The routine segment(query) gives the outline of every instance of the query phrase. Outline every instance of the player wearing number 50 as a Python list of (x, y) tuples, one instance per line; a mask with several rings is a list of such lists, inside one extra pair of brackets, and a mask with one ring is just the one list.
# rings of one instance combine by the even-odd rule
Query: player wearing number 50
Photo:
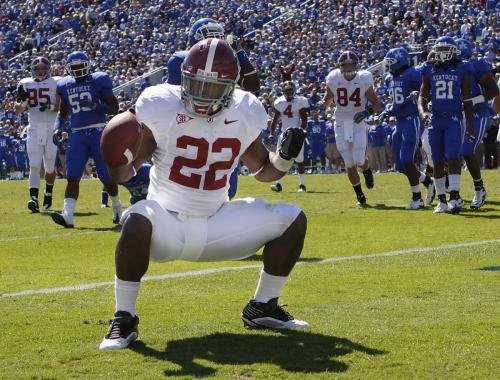
[(39, 203), (38, 198), (42, 160), (44, 165), (46, 186), (43, 203), (43, 209), (48, 210), (52, 204), (52, 192), (56, 174), (54, 168), (57, 153), (57, 149), (52, 140), (52, 130), (59, 106), (56, 100), (56, 88), (59, 77), (51, 77), (50, 61), (44, 57), (37, 57), (31, 63), (31, 77), (22, 79), (19, 83), (17, 89), (17, 100), (15, 104), (15, 111), (18, 115), (28, 109), (29, 122), (27, 142), (27, 151), (30, 168), (28, 181), (30, 198), (28, 202), (28, 208), (34, 213), (39, 212)]
[[(367, 144), (367, 125), (364, 121), (367, 117), (382, 110), (379, 100), (373, 88), (373, 77), (370, 72), (363, 70), (358, 70), (359, 59), (353, 51), (343, 51), (338, 58), (338, 68), (330, 72), (326, 78), (327, 90), (324, 100), (324, 104), (326, 108), (335, 103), (335, 123), (334, 127), (337, 147), (344, 160), (348, 177), (355, 191), (358, 203), (361, 207), (366, 204), (366, 198), (362, 190), (359, 175), (357, 170), (358, 166), (362, 170), (367, 188), (373, 188), (374, 184), (373, 174), (366, 158)], [(368, 100), (371, 104), (371, 108), (367, 108)]]
[[(236, 260), (248, 257), (264, 246), (263, 257), (264, 265), (255, 294), (243, 309), (241, 316), (245, 324), (250, 327), (281, 329), (298, 329), (310, 327), (307, 323), (295, 319), (278, 304), (278, 298), (285, 283), (301, 252), (306, 231), (306, 216), (296, 205), (271, 203), (251, 198), (227, 201), (228, 179), (240, 158), (260, 182), (270, 182), (281, 177), (289, 170), (305, 139), (305, 131), (300, 128), (290, 128), (281, 136), (276, 153), (267, 151), (262, 142), (261, 131), (267, 128), (267, 114), (261, 102), (252, 94), (235, 88), (239, 75), (239, 64), (235, 53), (226, 41), (210, 37), (197, 43), (189, 50), (182, 66), (182, 86), (166, 84), (149, 87), (141, 94), (136, 104), (137, 119), (144, 127), (140, 152), (136, 153), (133, 162), (109, 170), (115, 181), (120, 183), (129, 180), (144, 160), (152, 156), (153, 162), (147, 199), (140, 201), (124, 212), (121, 221), (123, 227), (116, 249), (116, 275), (115, 282), (116, 312), (107, 334), (100, 345), (100, 349), (119, 349), (127, 347), (137, 336), (136, 303), (141, 279), (147, 271), (149, 260), (161, 262), (175, 260), (202, 261)], [(103, 147), (109, 146), (104, 134)]]
[(67, 185), (65, 193), (64, 206), (62, 213), (53, 213), (52, 218), (56, 223), (68, 228), (74, 227), (73, 216), (79, 193), (79, 183), (89, 157), (94, 158), (99, 178), (111, 196), (113, 209), (113, 222), (118, 223), (121, 212), (121, 208), (117, 185), (112, 183), (100, 150), (100, 138), (106, 122), (106, 114), (115, 115), (118, 111), (118, 102), (112, 91), (112, 81), (106, 73), (100, 72), (91, 73), (90, 60), (84, 52), (78, 51), (70, 54), (67, 59), (66, 69), (69, 75), (59, 81), (57, 87), (57, 94), (60, 99), (60, 110), (54, 125), (54, 139), (58, 141), (65, 120), (69, 117), (71, 129), (66, 157), (66, 167)]
[[(471, 82), (473, 74), (473, 69), (469, 62), (465, 62), (460, 59), (456, 42), (449, 35), (437, 39), (433, 49), (436, 62), (432, 65), (425, 65), (423, 69), (422, 83), (418, 100), (418, 109), (421, 117), (429, 131), (428, 135), (432, 158), (434, 165), (434, 180), (437, 196), (439, 201), (433, 213), (442, 213), (447, 212), (458, 213), (463, 205), (459, 192), (462, 161), (462, 144), (465, 136), (471, 143), (475, 139), (474, 132), (473, 104), (471, 100)], [(450, 201), (446, 202), (445, 169), (445, 161), (448, 165), (449, 177)], [(432, 112), (428, 112), (428, 104), (432, 100)], [(467, 130), (465, 132), (464, 119), (464, 111)]]

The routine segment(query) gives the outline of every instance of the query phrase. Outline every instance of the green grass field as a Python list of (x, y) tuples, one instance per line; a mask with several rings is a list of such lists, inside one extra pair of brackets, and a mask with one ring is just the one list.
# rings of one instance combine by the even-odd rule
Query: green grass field
[[(484, 175), (490, 201), (479, 211), (465, 210), (461, 215), (432, 215), (432, 208), (416, 211), (404, 211), (409, 195), (405, 179), (400, 174), (390, 173), (376, 176), (376, 188), (366, 192), (370, 208), (358, 209), (345, 175), (315, 175), (306, 177), (309, 193), (297, 193), (297, 176), (287, 176), (282, 194), (271, 193), (268, 186), (248, 177), (241, 178), (239, 196), (252, 196), (297, 203), (304, 209), (308, 218), (308, 235), (300, 264), (294, 270), (280, 300), (294, 315), (311, 323), (311, 331), (284, 333), (244, 329), (239, 316), (242, 308), (255, 291), (260, 266), (260, 254), (240, 262), (201, 263), (176, 262), (151, 265), (148, 274), (151, 280), (143, 283), (138, 306), (140, 338), (128, 351), (100, 352), (97, 348), (107, 329), (107, 322), (114, 312), (114, 290), (108, 283), (114, 279), (114, 246), (119, 232), (111, 225), (111, 209), (99, 209), (100, 186), (98, 181), (83, 181), (75, 230), (66, 230), (54, 224), (47, 214), (31, 215), (26, 208), (27, 182), (0, 182), (0, 320), (1, 324), (0, 379), (118, 379), (195, 378), (208, 377), (228, 379), (322, 379), (341, 378), (364, 379), (499, 379), (500, 349), (500, 171), (486, 171)], [(471, 179), (466, 172), (462, 181), (462, 197), (468, 202), (472, 196)], [(56, 183), (55, 209), (61, 209), (65, 181)], [(81, 290), (53, 289), (100, 283), (97, 287)], [(28, 292), (53, 288), (43, 293)], [(128, 198), (122, 189), (122, 201)]]

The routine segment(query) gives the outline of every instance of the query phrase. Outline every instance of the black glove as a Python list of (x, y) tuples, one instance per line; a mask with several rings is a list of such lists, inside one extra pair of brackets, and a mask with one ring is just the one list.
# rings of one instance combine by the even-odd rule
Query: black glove
[(301, 128), (289, 128), (279, 136), (277, 147), (277, 151), (280, 157), (286, 160), (291, 160), (297, 157), (301, 150), (305, 139), (307, 134), (305, 130)]
[(43, 112), (50, 108), (50, 104), (48, 102), (46, 103), (40, 104), (39, 111), (42, 112)]
[(236, 53), (242, 49), (241, 44), (241, 38), (234, 35), (230, 34), (226, 36), (226, 40), (231, 47)]
[(411, 101), (415, 104), (417, 104), (419, 95), (419, 91), (412, 91), (406, 99)]
[(17, 102), (23, 102), (27, 100), (29, 96), (23, 85), (19, 85), (18, 89), (17, 90)]
[(359, 112), (358, 112), (355, 114), (353, 119), (355, 123), (359, 123), (361, 122), (365, 119), (371, 115), (371, 114), (368, 110), (364, 110)]
[(430, 128), (432, 125), (431, 121), (432, 119), (432, 115), (430, 113), (426, 113), (423, 119), (424, 126), (427, 128)]
[(94, 104), (91, 100), (84, 99), (79, 102), (79, 106), (82, 108), (88, 108), (92, 110), (95, 110), (97, 106), (95, 102)]
[(388, 112), (385, 111), (381, 112), (378, 116), (379, 120), (382, 122), (383, 122), (387, 120), (389, 116)]
[(55, 129), (53, 132), (52, 140), (54, 144), (54, 145), (59, 146), (62, 140), (62, 131), (59, 129)]

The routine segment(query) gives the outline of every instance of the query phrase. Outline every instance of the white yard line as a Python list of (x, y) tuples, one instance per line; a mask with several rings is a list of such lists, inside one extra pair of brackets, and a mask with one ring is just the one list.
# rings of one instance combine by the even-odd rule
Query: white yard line
[(75, 232), (61, 233), (49, 235), (22, 236), (7, 238), (0, 239), (0, 243), (7, 242), (12, 242), (30, 240), (57, 238), (71, 236), (83, 235), (103, 233), (115, 232), (111, 230), (104, 230), (102, 231), (91, 231)]
[[(335, 262), (366, 259), (382, 257), (391, 257), (417, 253), (426, 253), (440, 251), (446, 251), (459, 248), (471, 247), (489, 244), (496, 244), (500, 243), (500, 238), (493, 240), (487, 240), (472, 242), (453, 244), (441, 246), (419, 248), (391, 251), (365, 255), (345, 256), (335, 257), (306, 262), (308, 261), (297, 262), (297, 265), (308, 264), (321, 264)], [(217, 273), (261, 268), (263, 264), (254, 264), (250, 265), (234, 266), (199, 270), (144, 277), (141, 281), (153, 281), (178, 278), (182, 278), (194, 276), (202, 276)], [(0, 299), (33, 295), (38, 294), (47, 294), (94, 289), (107, 286), (114, 286), (114, 281), (75, 285), (71, 286), (33, 290), (27, 290), (9, 293), (1, 294)]]

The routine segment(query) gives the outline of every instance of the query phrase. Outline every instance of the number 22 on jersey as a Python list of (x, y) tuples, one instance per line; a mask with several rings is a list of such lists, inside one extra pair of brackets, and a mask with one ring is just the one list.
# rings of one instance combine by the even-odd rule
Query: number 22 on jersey
[(202, 175), (194, 173), (187, 175), (181, 173), (182, 168), (186, 168), (199, 169), (206, 165), (210, 151), (213, 153), (221, 153), (223, 149), (231, 149), (231, 158), (226, 161), (221, 161), (213, 162), (205, 173), (202, 190), (217, 190), (226, 186), (227, 180), (227, 174), (216, 180), (216, 174), (217, 170), (227, 170), (231, 168), (241, 149), (241, 142), (235, 138), (217, 138), (210, 147), (209, 142), (203, 138), (196, 138), (184, 135), (177, 139), (176, 147), (182, 149), (186, 149), (190, 146), (197, 148), (197, 152), (196, 157), (192, 159), (182, 156), (175, 157), (170, 171), (169, 180), (190, 188), (200, 189), (201, 185)]

